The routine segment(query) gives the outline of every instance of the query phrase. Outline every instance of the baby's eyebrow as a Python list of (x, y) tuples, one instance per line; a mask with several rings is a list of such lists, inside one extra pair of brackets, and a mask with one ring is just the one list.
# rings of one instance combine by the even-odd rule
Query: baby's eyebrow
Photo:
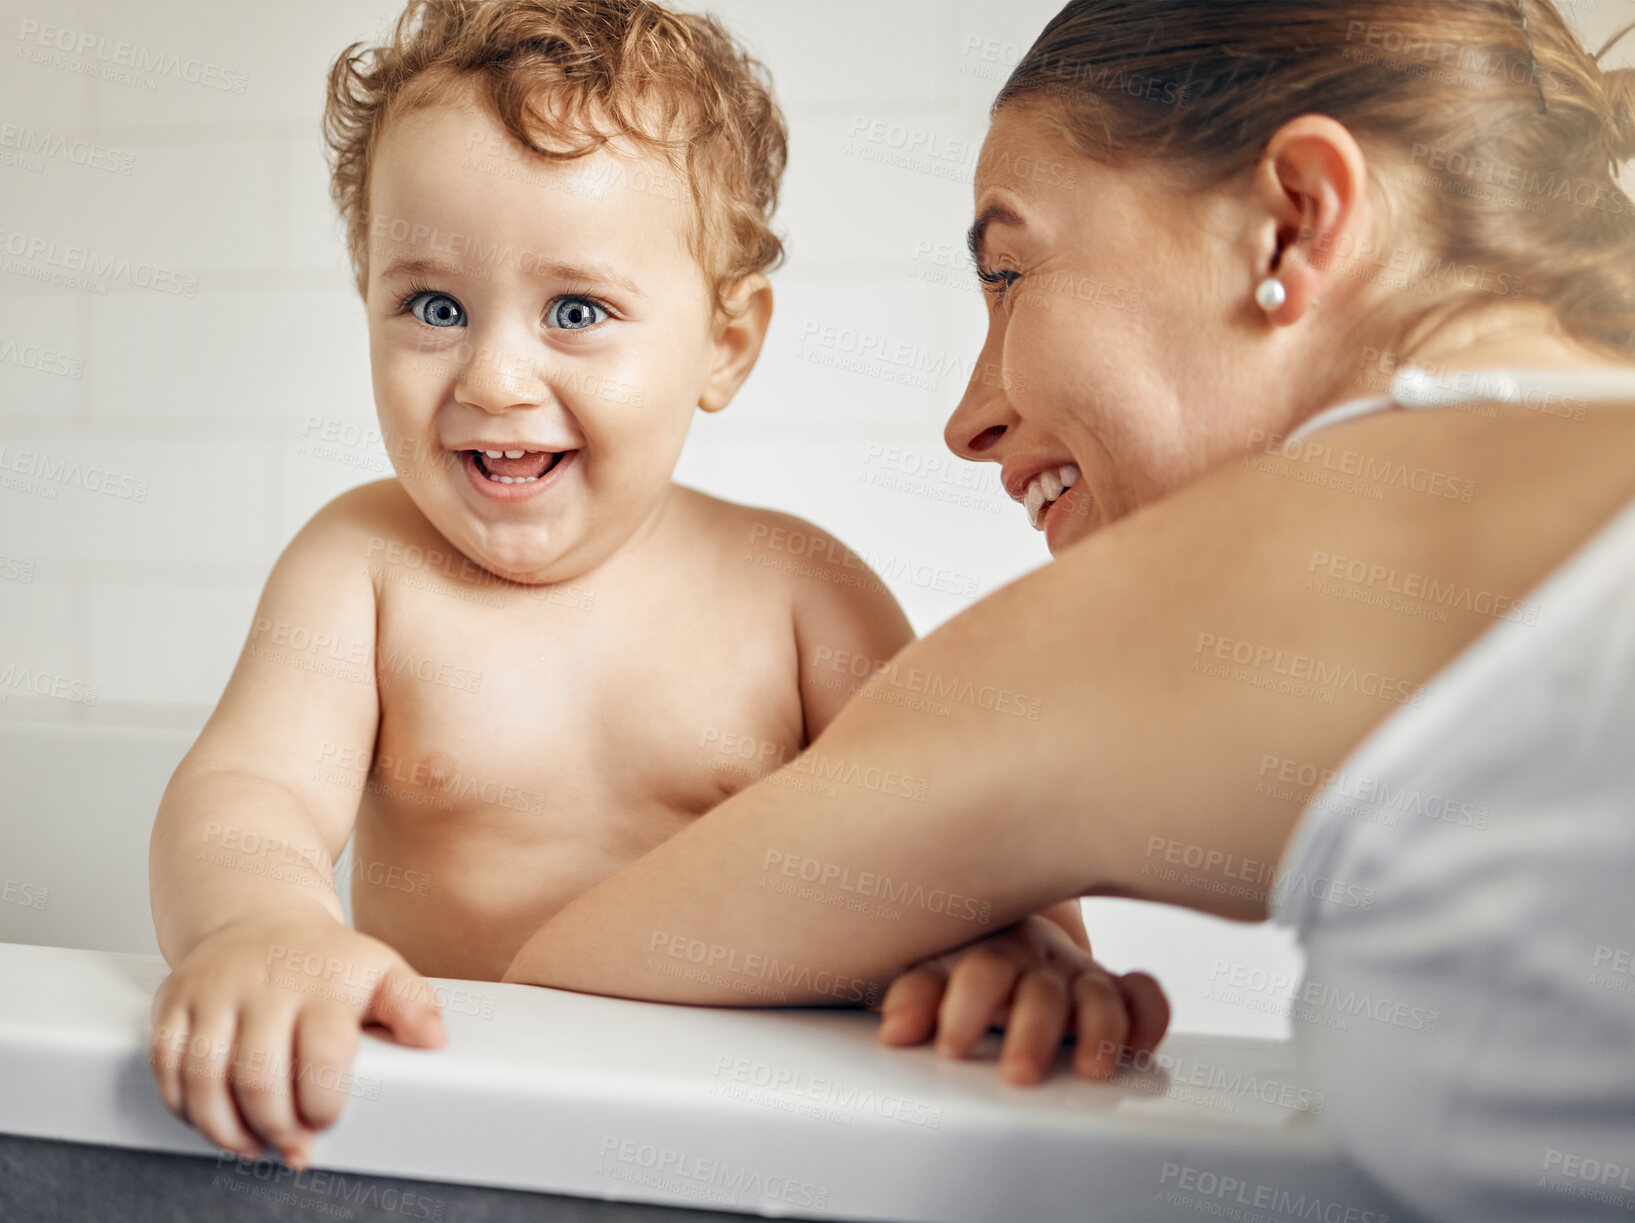
[(527, 269), (543, 277), (561, 280), (613, 285), (635, 296), (646, 299), (647, 295), (630, 280), (606, 265), (596, 264), (573, 264), (565, 262), (548, 262), (531, 258)]
[[(524, 270), (544, 278), (582, 283), (614, 285), (634, 296), (646, 299), (648, 295), (626, 277), (603, 265), (544, 261), (525, 252), (517, 261)], [(393, 260), (380, 273), (383, 279), (405, 276), (458, 276), (468, 270), (460, 264), (427, 257), (405, 257)]]
[(382, 279), (401, 276), (456, 275), (462, 274), (464, 270), (460, 265), (441, 260), (423, 257), (394, 259), (381, 271)]

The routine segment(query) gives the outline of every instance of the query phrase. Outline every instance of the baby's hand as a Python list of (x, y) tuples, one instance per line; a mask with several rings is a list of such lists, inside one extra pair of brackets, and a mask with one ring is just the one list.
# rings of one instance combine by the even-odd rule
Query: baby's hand
[(992, 1025), (1005, 1026), (1000, 1058), (1001, 1073), (1011, 1084), (1028, 1085), (1042, 1081), (1067, 1033), (1077, 1035), (1072, 1069), (1083, 1078), (1106, 1079), (1116, 1074), (1120, 1053), (1151, 1053), (1169, 1026), (1169, 1004), (1154, 978), (1140, 971), (1117, 976), (1106, 971), (1055, 922), (1036, 914), (975, 944), (915, 966), (893, 981), (881, 1004), (880, 1039), (888, 1045), (915, 1045), (936, 1034), (936, 1050), (945, 1057), (966, 1058)]
[(428, 983), (391, 947), (321, 914), (297, 917), (263, 916), (231, 922), (200, 941), (162, 984), (154, 999), (150, 1059), (160, 1092), (169, 1109), (216, 1144), (254, 1160), (271, 1144), (292, 1168), (310, 1163), (314, 1134), (338, 1120), (350, 1087), (349, 1067), (364, 1023), (385, 1025), (401, 1043), (438, 1048), (447, 1037)]

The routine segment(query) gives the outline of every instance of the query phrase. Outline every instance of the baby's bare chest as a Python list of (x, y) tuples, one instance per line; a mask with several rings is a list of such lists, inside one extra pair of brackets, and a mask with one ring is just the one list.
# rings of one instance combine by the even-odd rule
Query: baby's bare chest
[(800, 750), (803, 727), (795, 643), (788, 619), (755, 604), (718, 597), (684, 598), (583, 588), (446, 585), (394, 589), (386, 582), (377, 631), (376, 665), (381, 714), (365, 807), (389, 822), (473, 824), (539, 845), (566, 839), (646, 840), (645, 823), (674, 832), (674, 817), (698, 815)]

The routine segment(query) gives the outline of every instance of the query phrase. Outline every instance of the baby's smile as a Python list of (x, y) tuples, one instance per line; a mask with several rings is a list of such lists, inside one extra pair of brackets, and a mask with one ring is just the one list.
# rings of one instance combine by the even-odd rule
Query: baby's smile
[(475, 488), (483, 495), (502, 502), (525, 500), (539, 495), (559, 482), (559, 477), (571, 464), (579, 450), (558, 450), (479, 447), (457, 451), (461, 465)]

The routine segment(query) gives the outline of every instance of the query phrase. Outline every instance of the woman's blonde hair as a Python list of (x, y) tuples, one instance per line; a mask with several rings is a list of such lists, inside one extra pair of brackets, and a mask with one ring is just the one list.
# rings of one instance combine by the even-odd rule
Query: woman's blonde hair
[(360, 294), (368, 287), (369, 172), (388, 119), (444, 100), (461, 87), (476, 85), (479, 95), (512, 136), (535, 154), (562, 161), (583, 157), (619, 137), (644, 150), (661, 152), (686, 178), (694, 203), (693, 252), (707, 273), (719, 311), (729, 286), (746, 275), (769, 270), (781, 261), (784, 248), (770, 224), (787, 155), (787, 130), (764, 67), (742, 50), (715, 19), (665, 10), (649, 0), (410, 0), (383, 45), (349, 45), (330, 68), (323, 129), (331, 166), (331, 195), (346, 224), (348, 249)]
[(1046, 106), (1079, 153), (1110, 165), (1167, 161), (1199, 187), (1217, 184), (1252, 166), (1281, 125), (1305, 113), (1323, 113), (1346, 125), (1372, 154), (1384, 151), (1397, 170), (1385, 184), (1388, 200), (1408, 217), (1423, 258), (1410, 261), (1425, 283), (1444, 286), (1421, 319), (1441, 319), (1489, 300), (1496, 291), (1551, 306), (1568, 334), (1592, 344), (1635, 354), (1635, 204), (1616, 181), (1621, 163), (1635, 156), (1635, 68), (1603, 72), (1597, 61), (1635, 26), (1626, 27), (1592, 58), (1549, 0), (1071, 0), (1044, 30), (1001, 89), (993, 110), (1021, 102)]

